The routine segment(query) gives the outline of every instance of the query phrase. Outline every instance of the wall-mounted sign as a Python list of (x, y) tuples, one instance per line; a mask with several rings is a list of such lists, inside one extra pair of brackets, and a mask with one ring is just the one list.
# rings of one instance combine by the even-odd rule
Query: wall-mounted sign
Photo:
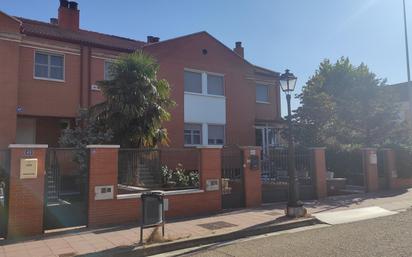
[(17, 113), (22, 113), (23, 111), (23, 107), (19, 106), (16, 108)]
[(206, 180), (206, 191), (215, 191), (219, 190), (219, 179), (210, 179)]
[(165, 198), (163, 199), (164, 211), (168, 211), (169, 209), (169, 203), (168, 199)]
[(38, 161), (39, 160), (34, 158), (32, 159), (21, 159), (20, 162), (20, 179), (28, 179), (37, 178)]
[(250, 149), (250, 155), (256, 155), (256, 149), (252, 149), (251, 151)]
[(114, 198), (114, 194), (113, 192), (114, 186), (112, 185), (108, 185), (106, 186), (95, 186), (95, 200), (109, 200)]
[(369, 156), (370, 165), (371, 164), (377, 164), (377, 154), (375, 153), (371, 153)]

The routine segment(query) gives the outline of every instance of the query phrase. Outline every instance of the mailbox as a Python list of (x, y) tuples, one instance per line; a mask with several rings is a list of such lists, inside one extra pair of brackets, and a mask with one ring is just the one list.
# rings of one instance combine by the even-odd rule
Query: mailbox
[(251, 155), (250, 158), (250, 169), (253, 170), (258, 170), (259, 168), (259, 157), (256, 155)]
[(114, 192), (113, 194), (114, 187), (113, 185), (109, 185), (107, 186), (95, 186), (95, 200), (109, 200), (114, 198)]
[(37, 178), (38, 160), (39, 159), (21, 159), (20, 162), (20, 179), (28, 179)]
[(140, 242), (143, 243), (143, 229), (146, 228), (153, 227), (162, 226), (162, 234), (164, 237), (164, 227), (165, 221), (164, 216), (165, 218), (164, 211), (164, 193), (157, 191), (152, 191), (148, 192), (142, 193), (141, 198), (142, 207), (141, 205), (142, 212), (141, 219), (141, 225)]

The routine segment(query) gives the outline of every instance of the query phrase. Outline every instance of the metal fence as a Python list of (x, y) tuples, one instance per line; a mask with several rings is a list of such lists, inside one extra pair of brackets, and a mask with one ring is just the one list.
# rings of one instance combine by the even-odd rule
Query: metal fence
[(118, 159), (118, 193), (122, 194), (134, 192), (141, 192), (156, 189), (171, 190), (195, 188), (199, 187), (199, 156), (198, 149), (186, 148), (163, 148), (159, 149), (120, 149)]
[(364, 187), (364, 181), (363, 164), (362, 155), (361, 151), (357, 149), (353, 150), (343, 151), (344, 150), (327, 149), (325, 153), (326, 155), (326, 162), (327, 170), (334, 173), (334, 178), (346, 178), (347, 180), (346, 185), (357, 186)]
[[(261, 164), (261, 168), (262, 172), (261, 174), (262, 182), (267, 183), (280, 183), (280, 184), (288, 182), (288, 148), (270, 148), (268, 154), (262, 156)], [(306, 149), (301, 149), (295, 151), (295, 165), (299, 180), (300, 184), (307, 185), (312, 184), (312, 177), (311, 158), (310, 151)]]
[(412, 151), (408, 149), (395, 149), (396, 162), (396, 166), (397, 174), (399, 178), (412, 178)]

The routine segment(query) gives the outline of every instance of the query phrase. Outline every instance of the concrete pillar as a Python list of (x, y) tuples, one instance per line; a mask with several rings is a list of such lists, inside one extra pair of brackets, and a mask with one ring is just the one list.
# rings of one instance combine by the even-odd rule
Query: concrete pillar
[(242, 147), (243, 152), (244, 168), (244, 178), (245, 200), (245, 204), (246, 208), (257, 207), (261, 206), (262, 200), (261, 170), (260, 163), (260, 159), (261, 147), (250, 146), (252, 147)]
[(46, 150), (49, 146), (45, 145), (18, 145), (9, 145), (11, 159), (10, 163), (9, 200), (8, 238), (15, 238), (39, 235), (43, 233), (44, 197), (45, 170)]
[[(112, 209), (113, 201), (116, 201), (117, 193), (118, 169), (118, 153), (119, 145), (89, 145), (86, 147), (90, 150), (89, 157), (89, 195), (88, 218), (88, 227), (95, 227), (100, 225), (115, 224), (117, 220), (113, 220), (113, 211), (117, 211)], [(106, 193), (108, 188), (112, 193), (105, 194), (104, 199), (100, 198), (96, 191), (102, 190), (102, 186)]]
[(363, 171), (364, 177), (364, 183), (367, 192), (374, 192), (378, 191), (379, 187), (379, 182), (377, 164), (377, 150), (374, 148), (363, 148), (362, 150), (361, 148), (362, 154)]
[(310, 148), (312, 160), (311, 159), (312, 166), (312, 170), (314, 178), (313, 182), (315, 187), (316, 194), (318, 199), (321, 199), (327, 197), (327, 185), (326, 176), (327, 170), (326, 168), (325, 149), (324, 147), (317, 147), (315, 148)]

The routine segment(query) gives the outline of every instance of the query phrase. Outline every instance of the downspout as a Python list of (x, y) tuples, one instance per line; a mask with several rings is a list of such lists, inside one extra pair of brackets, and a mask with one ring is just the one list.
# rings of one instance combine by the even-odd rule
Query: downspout
[(91, 48), (89, 45), (88, 50), (88, 60), (87, 58), (88, 64), (88, 73), (87, 75), (88, 77), (87, 82), (88, 80), (87, 88), (88, 100), (87, 107), (88, 109), (91, 105), (91, 89), (90, 91), (91, 83)]
[(80, 93), (79, 95), (80, 97), (79, 101), (80, 105), (79, 107), (80, 111), (83, 107), (83, 74), (83, 56), (84, 54), (83, 45), (80, 45), (80, 79), (79, 87)]

